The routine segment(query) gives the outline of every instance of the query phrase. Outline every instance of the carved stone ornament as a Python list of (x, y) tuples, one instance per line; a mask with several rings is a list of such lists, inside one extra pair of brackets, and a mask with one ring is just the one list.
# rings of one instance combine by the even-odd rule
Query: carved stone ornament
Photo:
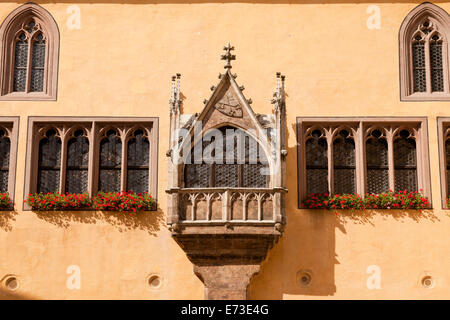
[(242, 107), (239, 102), (230, 90), (230, 88), (222, 98), (221, 100), (216, 103), (215, 108), (222, 113), (230, 117), (235, 117), (240, 118), (243, 116), (243, 112)]

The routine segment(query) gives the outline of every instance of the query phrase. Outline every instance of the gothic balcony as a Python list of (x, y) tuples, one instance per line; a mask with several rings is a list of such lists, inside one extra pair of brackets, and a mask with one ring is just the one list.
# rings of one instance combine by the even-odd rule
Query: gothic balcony
[(178, 222), (176, 226), (171, 227), (181, 233), (216, 233), (220, 232), (229, 233), (239, 233), (243, 234), (255, 232), (273, 234), (279, 236), (281, 233), (283, 222), (282, 212), (280, 204), (282, 197), (287, 190), (283, 188), (174, 188), (166, 191), (170, 194), (174, 194), (178, 196)]

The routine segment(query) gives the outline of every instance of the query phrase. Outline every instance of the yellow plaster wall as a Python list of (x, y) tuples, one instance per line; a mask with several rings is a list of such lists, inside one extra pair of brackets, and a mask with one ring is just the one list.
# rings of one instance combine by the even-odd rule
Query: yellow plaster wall
[[(168, 101), (170, 93), (170, 76), (179, 71), (182, 75), (182, 90), (185, 113), (199, 112), (224, 63), (219, 60), (222, 46), (229, 40), (236, 48), (233, 69), (238, 75), (237, 82), (246, 87), (245, 96), (252, 99), (255, 113), (271, 113), (270, 101), (275, 84), (275, 72), (280, 71), (286, 75), (288, 130), (288, 167), (287, 228), (283, 237), (271, 252), (250, 287), (251, 299), (357, 298), (450, 298), (449, 214), (441, 208), (436, 116), (450, 116), (449, 102), (400, 102), (398, 68), (398, 30), (404, 18), (418, 3), (400, 1), (396, 3), (348, 1), (254, 1), (248, 2), (220, 1), (187, 3), (183, 1), (60, 1), (38, 1), (53, 16), (61, 30), (57, 102), (0, 102), (0, 116), (20, 116), (20, 123), (15, 197), (17, 214), (0, 213), (0, 279), (9, 274), (17, 274), (20, 286), (13, 296), (43, 299), (111, 298), (118, 299), (203, 299), (203, 284), (193, 273), (191, 264), (165, 228), (167, 173), (165, 152), (168, 146)], [(27, 125), (27, 116), (157, 116), (160, 121), (158, 192), (159, 208), (157, 213), (145, 215), (138, 219), (99, 216), (91, 213), (40, 214), (22, 211)], [(428, 116), (433, 211), (422, 214), (399, 212), (377, 212), (361, 215), (297, 210), (297, 187), (295, 121), (297, 116)], [(371, 3), (381, 8), (381, 30), (370, 30), (365, 26), (369, 15), (365, 11)], [(68, 265), (78, 265), (81, 269), (81, 290), (69, 290), (66, 286)], [(381, 269), (381, 290), (368, 290), (366, 268), (377, 264)], [(81, 30), (69, 30), (67, 8), (75, 4), (81, 9)], [(308, 270), (312, 275), (311, 285), (305, 288), (295, 284), (298, 270)], [(161, 289), (151, 290), (146, 283), (146, 277), (153, 272), (162, 276)], [(1, 2), (0, 16), (2, 20), (20, 4), (15, 2)], [(437, 281), (433, 289), (423, 289), (419, 281), (427, 273)], [(450, 2), (438, 2), (440, 6), (450, 12)]]

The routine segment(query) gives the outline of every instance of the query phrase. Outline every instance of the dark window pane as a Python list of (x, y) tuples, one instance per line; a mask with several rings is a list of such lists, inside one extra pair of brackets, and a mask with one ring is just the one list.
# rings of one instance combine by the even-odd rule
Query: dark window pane
[(45, 55), (45, 42), (43, 38), (42, 34), (38, 34), (33, 42), (32, 51), (32, 67), (31, 71), (30, 92), (43, 92), (44, 77)]
[(83, 132), (77, 131), (74, 138), (70, 139), (67, 146), (67, 157), (66, 180), (66, 192), (73, 193), (82, 193), (87, 191), (88, 177), (89, 148), (89, 142), (87, 138), (83, 136)]
[[(200, 164), (186, 164), (184, 173), (185, 187), (193, 188), (210, 187), (267, 187), (267, 176), (268, 170), (259, 170), (262, 168), (268, 168), (266, 157), (256, 140), (247, 133), (241, 130), (228, 126), (219, 128), (222, 140), (221, 142), (216, 142), (215, 137), (209, 140), (210, 135), (205, 135), (204, 140), (200, 142), (203, 148), (202, 153), (208, 145), (211, 148), (222, 145), (222, 152), (220, 156), (213, 152), (212, 157), (217, 161), (213, 164), (204, 163)], [(194, 153), (195, 147), (191, 151), (191, 156)], [(193, 155), (191, 161), (195, 161)], [(209, 152), (205, 153), (209, 156)], [(209, 184), (213, 181), (213, 185)]]
[(430, 43), (430, 58), (431, 76), (432, 92), (444, 92), (443, 64), (442, 55), (442, 43), (432, 40)]
[(307, 140), (305, 146), (306, 150), (305, 154), (306, 158), (306, 185), (308, 194), (315, 193), (322, 193), (329, 192), (328, 187), (328, 167), (327, 142), (325, 138), (320, 138), (321, 132), (317, 130), (313, 132), (312, 137)]
[(388, 149), (387, 144), (385, 139), (379, 139), (376, 137), (372, 137), (367, 140), (366, 145), (366, 153), (367, 175), (367, 192), (376, 194), (378, 193), (387, 192), (389, 189), (389, 179), (388, 156)]
[(149, 177), (149, 142), (141, 130), (137, 130), (134, 135), (134, 138), (131, 138), (128, 142), (127, 169), (127, 190), (130, 190), (136, 193), (141, 193), (148, 192), (149, 187), (148, 183)]
[(411, 191), (417, 191), (417, 172), (416, 149), (416, 144), (414, 139), (408, 137), (410, 133), (405, 130), (401, 132), (401, 137), (394, 141), (394, 149), (395, 187), (396, 191), (404, 190)]
[(413, 66), (414, 92), (426, 92), (426, 84), (425, 51), (425, 47), (424, 43), (417, 42), (412, 44)]
[(333, 146), (334, 181), (334, 193), (338, 194), (347, 193), (351, 194), (356, 192), (356, 178), (355, 155), (355, 145), (353, 139), (350, 138), (348, 131), (342, 130), (334, 141)]
[(25, 34), (22, 33), (19, 37), (19, 40), (16, 42), (15, 47), (14, 73), (13, 92), (24, 92), (26, 88), (26, 81), (28, 54), (28, 43), (26, 40)]
[(10, 155), (10, 141), (8, 137), (5, 137), (5, 132), (2, 130), (0, 130), (0, 192), (5, 194), (8, 190), (9, 163)]
[(106, 192), (120, 192), (121, 180), (121, 167), (122, 145), (121, 140), (115, 131), (111, 130), (107, 133), (107, 137), (102, 140), (100, 144), (100, 161), (99, 184), (99, 190)]
[(54, 130), (49, 130), (46, 135), (46, 137), (41, 140), (39, 144), (39, 153), (38, 186), (37, 191), (45, 193), (54, 192), (59, 190), (60, 171), (61, 153), (61, 141)]

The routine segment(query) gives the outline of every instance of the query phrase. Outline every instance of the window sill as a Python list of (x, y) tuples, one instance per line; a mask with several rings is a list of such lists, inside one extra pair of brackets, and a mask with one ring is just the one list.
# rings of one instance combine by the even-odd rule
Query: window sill
[(6, 94), (0, 96), (0, 101), (56, 101), (56, 96), (40, 92), (25, 93), (21, 92), (15, 92)]
[(412, 94), (407, 96), (403, 96), (401, 97), (401, 101), (450, 101), (450, 93), (414, 93)]

